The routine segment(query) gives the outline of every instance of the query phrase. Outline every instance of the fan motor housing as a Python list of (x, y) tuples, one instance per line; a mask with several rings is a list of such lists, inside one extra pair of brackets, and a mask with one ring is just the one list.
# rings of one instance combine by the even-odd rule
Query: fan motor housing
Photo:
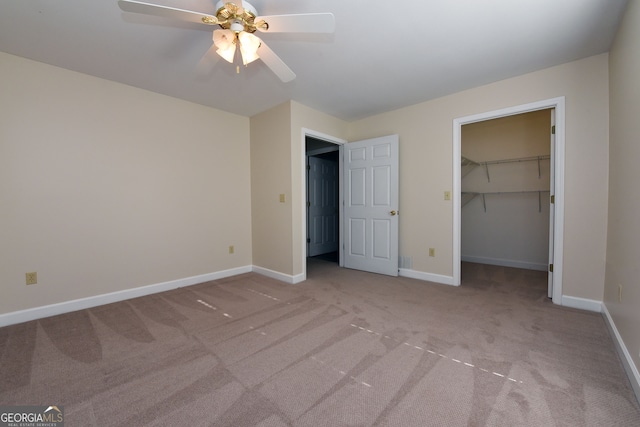
[(225, 29), (230, 29), (236, 32), (245, 31), (251, 33), (256, 32), (256, 26), (254, 22), (257, 15), (256, 9), (249, 3), (245, 1), (242, 2), (243, 8), (239, 9), (235, 3), (219, 1), (216, 6), (217, 8), (216, 16), (219, 22), (219, 26)]

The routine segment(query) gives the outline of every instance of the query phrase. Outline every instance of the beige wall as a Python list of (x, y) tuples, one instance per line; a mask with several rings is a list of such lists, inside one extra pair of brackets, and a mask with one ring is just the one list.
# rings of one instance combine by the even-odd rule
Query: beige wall
[[(0, 53), (0, 215), (0, 314), (251, 265), (251, 228), (249, 138), (250, 119), (6, 54)], [(25, 272), (38, 272), (38, 285), (25, 286)], [(235, 245), (235, 255), (228, 254), (228, 245)]]
[[(443, 200), (443, 191), (453, 189), (452, 121), (458, 118), (562, 96), (566, 96), (566, 144), (563, 295), (602, 301), (606, 239), (608, 159), (608, 54), (603, 54), (465, 91), (441, 98), (361, 120), (351, 124), (349, 139), (354, 140), (396, 133), (400, 136), (400, 210), (402, 214), (400, 225), (400, 255), (413, 257), (413, 270), (448, 276), (453, 274), (453, 223), (452, 202)], [(436, 257), (428, 257), (428, 247), (436, 247)]]
[(464, 125), (461, 130), (461, 155), (478, 162), (529, 157), (550, 154), (550, 126), (551, 114), (550, 110), (540, 110), (527, 113), (498, 118)]
[[(291, 106), (289, 101), (253, 117), (250, 120), (251, 138), (251, 178), (253, 253), (253, 265), (287, 275), (291, 275), (293, 271), (292, 227), (291, 190), (292, 186), (291, 175)], [(279, 194), (285, 194), (285, 203), (280, 202)]]
[[(640, 168), (638, 164), (640, 157), (640, 81), (638, 77), (640, 73), (640, 1), (631, 0), (610, 53), (610, 160), (608, 234), (604, 302), (636, 366), (640, 368), (640, 335), (639, 331), (640, 319), (640, 197), (638, 197), (638, 183), (640, 183)], [(618, 285), (622, 285), (622, 302), (618, 298)]]

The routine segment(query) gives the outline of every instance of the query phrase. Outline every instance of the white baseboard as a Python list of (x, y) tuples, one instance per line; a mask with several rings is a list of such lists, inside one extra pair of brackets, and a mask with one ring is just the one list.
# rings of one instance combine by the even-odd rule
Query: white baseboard
[(615, 345), (633, 389), (637, 400), (640, 402), (640, 374), (615, 324), (604, 302), (602, 305), (602, 311), (605, 322), (613, 336)]
[(301, 274), (296, 276), (290, 275), (276, 271), (254, 265), (252, 268), (252, 271), (258, 274), (288, 283), (293, 284), (299, 283), (300, 281), (304, 280), (304, 275)]
[(165, 282), (84, 298), (18, 311), (2, 314), (0, 314), (0, 327), (29, 321), (107, 304), (157, 293), (205, 282), (250, 272), (252, 271), (252, 266), (246, 266)]
[(507, 259), (493, 258), (472, 256), (466, 255), (461, 255), (461, 261), (472, 262), (474, 263), (485, 264), (524, 269), (542, 271), (547, 271), (548, 267), (547, 263), (536, 263), (525, 261), (511, 260)]
[(298, 275), (292, 276), (292, 284), (297, 284), (305, 281), (306, 279), (306, 274), (300, 274)]
[(399, 273), (400, 276), (405, 277), (421, 280), (443, 284), (455, 286), (452, 276), (448, 276), (429, 273), (418, 271), (412, 269), (400, 268)]
[(602, 312), (603, 303), (600, 301), (587, 299), (563, 295), (561, 301), (561, 305), (567, 307), (585, 310), (599, 313)]
[[(399, 271), (399, 275), (405, 277), (426, 281), (449, 285), (453, 285), (453, 277), (417, 271), (412, 269), (400, 268)], [(306, 276), (304, 274), (294, 275), (294, 276), (257, 266), (253, 266), (253, 272), (288, 283), (296, 284), (306, 280)]]

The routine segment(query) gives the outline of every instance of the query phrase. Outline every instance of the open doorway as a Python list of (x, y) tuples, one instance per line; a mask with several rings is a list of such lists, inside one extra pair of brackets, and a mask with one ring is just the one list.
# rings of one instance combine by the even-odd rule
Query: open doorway
[(306, 209), (307, 261), (311, 259), (324, 261), (338, 264), (340, 257), (339, 245), (340, 241), (340, 217), (339, 212), (340, 190), (341, 183), (340, 178), (339, 145), (307, 135), (305, 139), (306, 174)]
[[(304, 129), (302, 143), (306, 147), (302, 151), (303, 178), (308, 176), (307, 160), (311, 158), (322, 158), (330, 152), (338, 150), (337, 180), (333, 180), (331, 187), (337, 188), (337, 210), (334, 206), (331, 216), (337, 215), (337, 228), (338, 256), (338, 266), (394, 276), (398, 276), (398, 242), (399, 228), (398, 213), (399, 173), (399, 135), (390, 135), (351, 142), (346, 147), (346, 142)], [(307, 194), (306, 178), (301, 186), (304, 204), (303, 211), (307, 219), (303, 223), (302, 259), (304, 272), (298, 277), (306, 281), (310, 247), (312, 237), (307, 237), (309, 229), (316, 224), (308, 220), (310, 201)], [(311, 141), (307, 151), (307, 138), (316, 139), (320, 141)], [(335, 193), (329, 200), (335, 201)]]
[(550, 255), (550, 198), (552, 183), (552, 134), (553, 108), (522, 113), (462, 125), (461, 154), (461, 240), (462, 284), (472, 284), (486, 277), (498, 278), (507, 271), (510, 278), (505, 284), (506, 291), (520, 287), (517, 292), (523, 291), (551, 296), (548, 291), (548, 270)]
[(454, 198), (453, 210), (454, 222), (453, 274), (453, 285), (461, 285), (461, 247), (462, 165), (461, 142), (463, 125), (540, 110), (549, 110), (551, 115), (551, 131), (549, 136), (550, 146), (550, 194), (551, 204), (549, 208), (549, 253), (548, 292), (555, 304), (562, 304), (563, 235), (564, 221), (564, 169), (565, 103), (564, 96), (550, 99), (469, 116), (458, 118), (453, 120), (454, 182), (453, 194)]
[(535, 111), (463, 125), (461, 150), (462, 158), (461, 180), (462, 204), (462, 260), (467, 261), (535, 270), (547, 271), (549, 255), (549, 211), (551, 146), (549, 142), (551, 129), (551, 116), (549, 109)]

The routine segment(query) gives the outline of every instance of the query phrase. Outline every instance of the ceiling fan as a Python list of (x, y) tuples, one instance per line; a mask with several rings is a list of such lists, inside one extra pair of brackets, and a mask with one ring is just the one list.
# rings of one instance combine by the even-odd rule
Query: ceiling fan
[(334, 14), (328, 13), (288, 14), (284, 15), (259, 16), (256, 10), (249, 2), (241, 0), (232, 0), (218, 1), (215, 14), (209, 14), (131, 0), (118, 0), (119, 7), (124, 11), (165, 17), (190, 22), (211, 25), (216, 25), (221, 27), (213, 31), (213, 40), (218, 55), (233, 64), (236, 50), (240, 50), (242, 62), (245, 66), (259, 58), (284, 82), (289, 82), (295, 78), (295, 73), (258, 37), (253, 33), (257, 31), (267, 33), (280, 33), (284, 32), (299, 33), (333, 33), (335, 28)]

